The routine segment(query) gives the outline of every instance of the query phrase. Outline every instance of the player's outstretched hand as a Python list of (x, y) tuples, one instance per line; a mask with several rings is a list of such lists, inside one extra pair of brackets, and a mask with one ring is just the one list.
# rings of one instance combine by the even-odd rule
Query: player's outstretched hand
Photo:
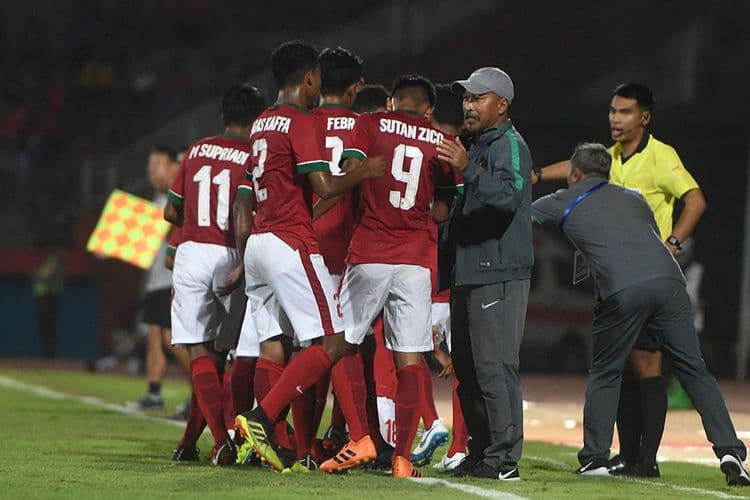
[(447, 140), (442, 142), (437, 145), (438, 157), (441, 160), (445, 161), (458, 170), (462, 171), (465, 169), (469, 162), (468, 156), (465, 148), (458, 138), (453, 139), (455, 140)]
[(370, 157), (366, 158), (363, 162), (363, 167), (367, 170), (368, 178), (378, 178), (383, 176), (385, 172), (386, 168), (386, 164), (385, 160), (383, 156), (378, 156), (374, 157)]
[(244, 278), (244, 265), (240, 264), (231, 271), (224, 285), (217, 287), (216, 291), (218, 295), (223, 296), (229, 295), (231, 293), (241, 284)]

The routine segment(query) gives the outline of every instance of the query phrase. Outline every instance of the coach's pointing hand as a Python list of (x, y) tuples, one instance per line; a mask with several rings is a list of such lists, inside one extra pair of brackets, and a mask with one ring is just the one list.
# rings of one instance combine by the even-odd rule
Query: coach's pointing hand
[(438, 158), (448, 163), (461, 172), (465, 169), (469, 162), (467, 153), (463, 145), (457, 137), (454, 141), (446, 140), (437, 145), (438, 154)]
[(228, 295), (234, 291), (242, 282), (244, 278), (244, 266), (245, 265), (241, 264), (236, 267), (230, 272), (224, 285), (217, 287), (216, 291), (219, 296), (224, 296)]

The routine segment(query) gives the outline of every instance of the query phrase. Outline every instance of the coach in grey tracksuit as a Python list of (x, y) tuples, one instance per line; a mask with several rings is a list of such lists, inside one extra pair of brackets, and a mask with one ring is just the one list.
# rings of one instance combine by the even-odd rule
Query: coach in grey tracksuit
[(469, 457), (457, 469), (457, 474), (506, 480), (519, 479), (517, 465), (521, 456), (523, 437), (522, 399), (519, 375), (519, 353), (530, 287), (530, 272), (533, 261), (530, 209), (531, 197), (531, 157), (527, 145), (508, 117), (508, 109), (513, 97), (513, 85), (507, 74), (497, 68), (480, 68), (466, 80), (454, 82), (453, 90), (463, 93), (467, 128), (476, 134), (477, 142), (467, 153), (457, 141), (439, 145), (439, 153), (463, 175), (465, 193), (454, 202), (449, 223), (448, 237), (452, 242), (451, 324), (453, 365), (459, 382), (458, 393), (469, 433), (472, 438)]
[(748, 480), (741, 463), (746, 457), (746, 448), (737, 437), (724, 400), (714, 379), (706, 369), (694, 327), (692, 310), (681, 269), (661, 240), (652, 212), (640, 194), (608, 183), (611, 158), (606, 148), (598, 144), (582, 144), (573, 154), (568, 178), (569, 188), (544, 197), (532, 203), (533, 220), (557, 224), (583, 256), (595, 283), (598, 297), (592, 329), (592, 364), (586, 394), (584, 413), (584, 445), (578, 456), (582, 466), (578, 472), (589, 475), (605, 475), (616, 417), (622, 372), (633, 345), (642, 329), (652, 336), (672, 364), (675, 374), (701, 416), (705, 430), (730, 484), (741, 484)]

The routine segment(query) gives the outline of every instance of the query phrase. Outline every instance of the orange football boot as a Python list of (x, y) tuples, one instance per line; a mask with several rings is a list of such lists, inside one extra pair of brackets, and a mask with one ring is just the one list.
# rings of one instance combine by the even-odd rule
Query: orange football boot
[(377, 454), (376, 449), (372, 440), (368, 434), (358, 441), (351, 440), (332, 458), (326, 461), (320, 466), (320, 470), (329, 473), (340, 473), (372, 461), (376, 458)]
[(403, 457), (399, 456), (395, 456), (393, 460), (392, 467), (392, 477), (401, 478), (411, 478), (409, 477), (417, 478), (422, 477), (421, 473), (417, 470), (409, 460)]

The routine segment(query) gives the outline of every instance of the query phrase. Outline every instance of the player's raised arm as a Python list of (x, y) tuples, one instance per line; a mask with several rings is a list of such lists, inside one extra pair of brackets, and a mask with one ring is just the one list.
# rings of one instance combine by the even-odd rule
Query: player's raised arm
[(332, 176), (330, 172), (318, 171), (308, 174), (313, 190), (324, 200), (330, 199), (347, 192), (366, 179), (382, 177), (385, 173), (386, 165), (384, 158), (380, 157), (370, 158), (360, 161), (353, 159), (357, 164), (343, 175), (339, 176)]

